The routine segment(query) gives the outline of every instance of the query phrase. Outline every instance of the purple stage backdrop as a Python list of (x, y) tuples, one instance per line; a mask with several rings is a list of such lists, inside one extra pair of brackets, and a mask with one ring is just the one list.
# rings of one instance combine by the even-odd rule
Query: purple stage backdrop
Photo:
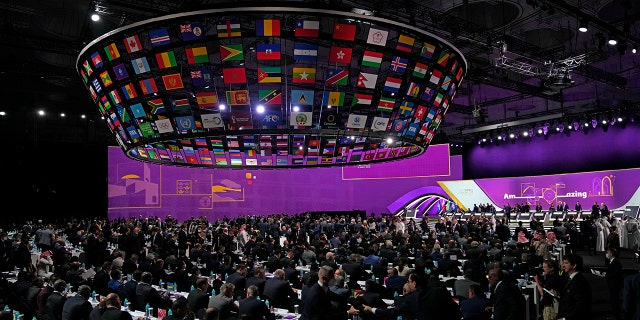
[(438, 181), (462, 179), (462, 160), (460, 156), (450, 157), (448, 145), (431, 145), (423, 156), (393, 162), (347, 167), (299, 169), (256, 170), (207, 169), (164, 166), (135, 161), (127, 158), (119, 148), (109, 148), (108, 183), (108, 218), (139, 216), (163, 216), (170, 215), (182, 221), (191, 217), (207, 216), (210, 220), (227, 216), (231, 218), (243, 215), (262, 215), (274, 213), (285, 213), (294, 214), (303, 212), (363, 210), (370, 214), (396, 213), (420, 198), (419, 210), (434, 214), (446, 207), (446, 194), (438, 185)]

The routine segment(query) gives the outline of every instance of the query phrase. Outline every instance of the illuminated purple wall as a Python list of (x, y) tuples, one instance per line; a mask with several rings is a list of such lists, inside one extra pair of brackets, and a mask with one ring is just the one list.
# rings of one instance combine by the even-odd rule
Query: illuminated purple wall
[(546, 138), (534, 137), (528, 141), (520, 139), (513, 143), (504, 143), (500, 145), (486, 145), (482, 147), (476, 145), (467, 152), (463, 160), (463, 165), (465, 177), (474, 178), (521, 176), (591, 171), (609, 169), (619, 169), (640, 167), (640, 127), (637, 123), (629, 123), (624, 129), (616, 125), (610, 127), (606, 132), (601, 128), (592, 129), (586, 132), (566, 130), (562, 133), (551, 134)]
[(422, 156), (400, 161), (354, 167), (332, 168), (259, 170), (202, 169), (155, 165), (131, 160), (125, 157), (119, 148), (109, 148), (108, 180), (109, 218), (152, 215), (163, 216), (169, 214), (181, 220), (194, 216), (206, 215), (210, 218), (235, 217), (248, 214), (297, 213), (312, 211), (340, 211), (363, 210), (370, 214), (388, 213), (399, 208), (398, 202), (410, 201), (416, 196), (411, 192), (426, 186), (434, 188), (424, 192), (444, 194), (437, 181), (462, 179), (461, 156), (450, 157), (448, 145), (433, 145)]

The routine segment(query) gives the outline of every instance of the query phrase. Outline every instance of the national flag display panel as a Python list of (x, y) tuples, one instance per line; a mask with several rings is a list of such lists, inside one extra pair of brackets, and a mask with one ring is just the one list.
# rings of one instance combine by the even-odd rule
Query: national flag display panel
[[(393, 133), (411, 153), (427, 146), (432, 139), (466, 73), (467, 64), (458, 49), (427, 32), (405, 27), (392, 21), (383, 23), (365, 16), (355, 20), (350, 16), (320, 14), (305, 10), (293, 14), (287, 10), (275, 11), (268, 7), (258, 12), (216, 12), (205, 10), (195, 16), (172, 16), (167, 20), (123, 29), (92, 42), (77, 58), (78, 74), (119, 143), (133, 155), (156, 161), (183, 165), (230, 166), (230, 158), (236, 167), (265, 165), (276, 167), (338, 165), (342, 163), (392, 159), (401, 152), (377, 152), (386, 145), (376, 137), (365, 138), (366, 142), (312, 147), (309, 153), (291, 147), (257, 149), (249, 155), (241, 147), (239, 157), (229, 157), (227, 145), (220, 146), (216, 156), (211, 145), (200, 145), (195, 138), (189, 138), (192, 152), (183, 152), (181, 143), (175, 152), (142, 145), (150, 139), (183, 139), (175, 135), (210, 130), (220, 131), (223, 137), (226, 130), (276, 129), (281, 128), (334, 130), (337, 141), (342, 141), (346, 132)], [(266, 107), (263, 115), (256, 112), (258, 104)], [(320, 140), (325, 138), (311, 139), (307, 136), (303, 141)], [(361, 151), (356, 145), (366, 145)], [(227, 157), (220, 156), (221, 149)]]

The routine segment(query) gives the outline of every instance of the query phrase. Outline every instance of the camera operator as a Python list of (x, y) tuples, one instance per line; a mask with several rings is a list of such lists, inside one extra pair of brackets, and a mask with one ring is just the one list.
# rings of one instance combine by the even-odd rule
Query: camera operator
[(542, 272), (534, 274), (533, 278), (536, 283), (536, 287), (541, 297), (540, 304), (541, 311), (543, 316), (543, 320), (554, 320), (556, 319), (558, 304), (558, 296), (557, 296), (561, 283), (559, 274), (557, 268), (557, 263), (552, 260), (544, 260), (542, 266)]

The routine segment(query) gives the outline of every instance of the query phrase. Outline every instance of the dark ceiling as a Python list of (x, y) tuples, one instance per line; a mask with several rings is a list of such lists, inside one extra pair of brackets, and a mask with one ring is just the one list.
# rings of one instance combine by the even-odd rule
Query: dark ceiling
[[(640, 16), (640, 2), (629, 0), (502, 0), (472, 1), (468, 0), (326, 1), (292, 1), (302, 6), (313, 6), (326, 8), (365, 9), (377, 16), (388, 17), (421, 27), (449, 41), (461, 50), (468, 62), (468, 72), (434, 142), (470, 142), (496, 128), (532, 126), (540, 122), (570, 120), (595, 113), (608, 114), (629, 107), (637, 108), (640, 97), (639, 57), (630, 51), (639, 44), (637, 20)], [(0, 130), (4, 139), (21, 144), (46, 143), (70, 143), (88, 145), (116, 145), (74, 68), (77, 55), (87, 43), (106, 32), (137, 21), (177, 12), (221, 6), (231, 1), (197, 0), (185, 1), (136, 0), (132, 1), (22, 0), (5, 0), (0, 3), (0, 111), (8, 112), (0, 121)], [(472, 111), (477, 105), (485, 116), (485, 122), (479, 124)], [(605, 42), (611, 36), (617, 36), (625, 45), (611, 46)], [(584, 33), (576, 31), (581, 20), (588, 22), (589, 30)], [(90, 15), (98, 10), (102, 18), (97, 22), (90, 21)], [(35, 114), (41, 108), (48, 114), (42, 118)], [(65, 119), (58, 115), (66, 112)]]

